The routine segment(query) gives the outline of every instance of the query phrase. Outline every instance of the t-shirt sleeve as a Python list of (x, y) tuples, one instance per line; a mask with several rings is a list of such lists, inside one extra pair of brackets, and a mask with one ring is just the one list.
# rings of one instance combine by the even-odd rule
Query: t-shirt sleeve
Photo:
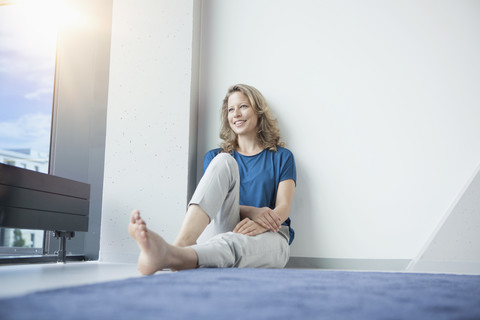
[(288, 150), (285, 150), (282, 161), (280, 178), (280, 182), (286, 180), (291, 179), (295, 180), (294, 181), (296, 185), (296, 169), (295, 160), (292, 152)]

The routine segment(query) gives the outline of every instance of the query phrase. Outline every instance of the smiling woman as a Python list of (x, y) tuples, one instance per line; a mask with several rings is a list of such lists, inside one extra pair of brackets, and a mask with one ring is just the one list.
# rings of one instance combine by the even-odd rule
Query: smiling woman
[[(51, 1), (0, 1), (0, 162), (10, 165), (45, 173), (48, 173), (54, 85), (57, 29), (58, 25), (56, 17), (55, 2)], [(0, 255), (10, 255), (43, 254), (44, 231), (35, 230), (9, 229), (0, 229)]]

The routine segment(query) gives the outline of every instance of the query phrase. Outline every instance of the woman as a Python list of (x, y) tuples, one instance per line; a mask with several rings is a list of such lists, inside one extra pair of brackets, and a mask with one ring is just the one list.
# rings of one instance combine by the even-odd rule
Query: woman
[[(205, 155), (204, 164), (204, 174), (189, 204), (185, 218), (174, 244), (169, 244), (159, 235), (147, 228), (137, 209), (132, 212), (129, 227), (129, 233), (137, 242), (141, 250), (138, 262), (139, 271), (143, 274), (150, 274), (165, 268), (180, 270), (201, 267), (256, 267), (283, 268), (289, 259), (289, 245), (293, 240), (294, 233), (290, 226), (289, 214), (296, 183), (296, 170), (293, 154), (280, 143), (279, 129), (262, 94), (255, 87), (239, 84), (229, 88), (222, 105), (222, 125), (220, 136), (223, 140), (221, 148), (212, 150)], [(197, 244), (200, 236), (207, 241)]]

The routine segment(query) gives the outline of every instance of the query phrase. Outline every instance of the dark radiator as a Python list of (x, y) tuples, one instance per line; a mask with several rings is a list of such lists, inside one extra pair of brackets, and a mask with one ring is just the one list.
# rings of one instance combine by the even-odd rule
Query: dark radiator
[(47, 230), (56, 231), (56, 235), (62, 238), (64, 243), (65, 237), (72, 237), (75, 231), (88, 231), (90, 191), (90, 185), (88, 184), (46, 174), (2, 164), (0, 164), (0, 227)]

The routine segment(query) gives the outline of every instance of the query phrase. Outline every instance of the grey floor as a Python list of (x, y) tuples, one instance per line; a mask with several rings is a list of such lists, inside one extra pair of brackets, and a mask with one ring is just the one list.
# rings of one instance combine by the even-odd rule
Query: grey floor
[(0, 298), (16, 296), (36, 291), (78, 285), (89, 284), (142, 276), (138, 272), (136, 264), (121, 264), (94, 262), (71, 262), (66, 264), (43, 264), (21, 265), (6, 265), (0, 266)]

